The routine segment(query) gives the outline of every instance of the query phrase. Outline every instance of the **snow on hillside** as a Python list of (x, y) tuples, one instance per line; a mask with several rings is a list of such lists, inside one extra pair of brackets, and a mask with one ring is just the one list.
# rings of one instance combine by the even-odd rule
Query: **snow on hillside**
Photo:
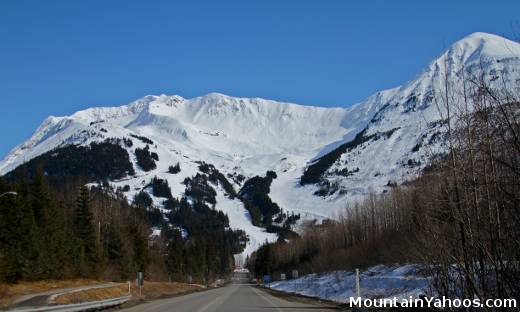
[[(481, 75), (493, 85), (504, 84), (512, 90), (517, 90), (520, 85), (520, 44), (494, 35), (482, 33), (474, 33), (456, 42), (437, 59), (432, 62), (417, 78), (400, 87), (378, 93), (362, 103), (378, 107), (378, 111), (371, 118), (364, 133), (364, 138), (371, 138), (343, 154), (326, 172), (321, 185), (328, 201), (350, 194), (350, 199), (362, 196), (369, 188), (380, 192), (393, 184), (409, 180), (417, 176), (428, 163), (429, 156), (443, 151), (443, 134), (445, 130), (441, 118), (447, 114), (434, 101), (443, 90), (446, 76), (453, 89), (457, 87), (463, 76), (468, 74)], [(462, 94), (453, 94), (454, 103), (462, 98)]]
[(262, 228), (254, 226), (251, 222), (251, 218), (249, 212), (244, 207), (242, 203), (237, 199), (232, 200), (225, 196), (223, 196), (223, 189), (217, 189), (217, 207), (229, 216), (230, 226), (233, 229), (242, 229), (249, 235), (249, 241), (243, 253), (245, 256), (249, 255), (267, 241), (271, 242), (276, 241), (277, 235), (273, 233), (268, 233)]
[[(341, 140), (344, 134), (358, 130), (343, 126), (350, 109), (311, 107), (259, 99), (234, 98), (214, 93), (192, 99), (184, 99), (178, 96), (148, 96), (128, 105), (115, 108), (95, 108), (82, 111), (68, 117), (49, 117), (29, 140), (12, 151), (0, 165), (0, 173), (5, 174), (23, 162), (45, 152), (66, 144), (85, 144), (114, 137), (132, 139), (132, 147), (123, 146), (127, 151), (136, 169), (136, 175), (112, 182), (115, 187), (129, 186), (130, 190), (126, 194), (129, 199), (145, 188), (154, 176), (167, 180), (174, 197), (182, 196), (185, 190), (184, 179), (195, 175), (199, 170), (199, 160), (211, 164), (224, 174), (242, 174), (247, 177), (264, 174), (268, 170), (282, 172), (288, 170), (300, 172), (306, 161), (314, 155), (326, 144)], [(245, 229), (251, 238), (245, 254), (252, 252), (262, 242), (275, 240), (277, 236), (266, 233), (264, 229), (253, 227), (241, 202), (225, 198), (222, 191), (218, 189), (217, 208), (229, 214), (231, 227)], [(153, 141), (149, 148), (159, 156), (156, 169), (147, 172), (138, 167), (134, 152), (135, 148), (143, 148), (148, 144), (138, 137), (143, 137)], [(180, 163), (181, 172), (177, 174), (168, 174), (168, 167)], [(160, 208), (164, 199), (152, 197), (156, 205)], [(241, 185), (235, 184), (235, 190), (239, 189)], [(313, 125), (309, 127), (309, 120), (313, 120)]]
[[(415, 265), (393, 266), (378, 265), (369, 268), (365, 271), (360, 272), (360, 294), (363, 299), (374, 299), (395, 298), (400, 299), (419, 298), (419, 296), (429, 294), (430, 290), (430, 279), (421, 275), (420, 267)], [(341, 271), (336, 271), (319, 274), (310, 274), (296, 279), (276, 282), (272, 283), (270, 287), (277, 290), (344, 303), (348, 303), (351, 296), (356, 298), (355, 279), (355, 272)]]
[[(0, 163), (0, 174), (6, 174), (24, 162), (57, 147), (69, 144), (85, 145), (110, 138), (132, 139), (133, 147), (125, 146), (137, 174), (111, 183), (117, 187), (129, 186), (130, 190), (126, 195), (131, 199), (148, 184), (154, 176), (167, 180), (174, 197), (182, 196), (185, 190), (184, 179), (198, 173), (199, 160), (213, 165), (225, 175), (252, 177), (273, 169), (279, 177), (272, 182), (270, 197), (286, 212), (298, 213), (305, 219), (321, 219), (333, 217), (343, 209), (347, 201), (357, 200), (371, 189), (378, 191), (386, 189), (389, 181), (401, 182), (418, 174), (425, 165), (428, 154), (443, 149), (438, 110), (432, 103), (435, 93), (441, 85), (446, 66), (450, 80), (460, 74), (462, 69), (480, 66), (487, 75), (500, 76), (504, 81), (517, 83), (520, 79), (519, 68), (520, 45), (500, 37), (482, 33), (475, 33), (457, 42), (432, 63), (415, 79), (400, 87), (379, 92), (348, 108), (329, 108), (305, 106), (256, 98), (239, 98), (213, 93), (191, 99), (186, 99), (176, 95), (147, 96), (124, 106), (91, 108), (65, 117), (49, 117), (40, 126), (29, 140), (13, 149)], [(229, 200), (219, 188), (216, 208), (228, 213), (232, 227), (245, 229), (251, 238), (246, 254), (266, 240), (273, 241), (275, 237), (250, 224), (245, 208), (238, 200)], [(322, 183), (300, 186), (300, 179), (305, 168), (340, 145), (353, 140), (363, 129), (370, 139), (344, 154), (324, 173)], [(138, 167), (134, 151), (147, 145), (159, 156), (156, 169), (147, 172)], [(168, 174), (168, 167), (180, 163), (181, 173)], [(153, 198), (155, 204), (161, 207), (163, 199)], [(241, 183), (230, 179), (237, 191)], [(148, 144), (139, 137), (152, 140), (154, 144)]]

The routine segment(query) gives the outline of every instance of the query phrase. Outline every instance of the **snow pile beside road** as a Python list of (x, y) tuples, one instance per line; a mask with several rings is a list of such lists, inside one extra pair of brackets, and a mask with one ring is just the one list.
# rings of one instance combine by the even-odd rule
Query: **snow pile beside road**
[[(408, 298), (411, 296), (415, 298), (429, 293), (430, 279), (421, 275), (421, 270), (420, 266), (411, 264), (402, 266), (392, 266), (380, 265), (371, 267), (367, 270), (360, 273), (361, 298)], [(338, 271), (308, 275), (292, 280), (275, 282), (271, 284), (271, 288), (276, 290), (345, 303), (352, 297), (356, 297), (355, 282), (355, 272)]]

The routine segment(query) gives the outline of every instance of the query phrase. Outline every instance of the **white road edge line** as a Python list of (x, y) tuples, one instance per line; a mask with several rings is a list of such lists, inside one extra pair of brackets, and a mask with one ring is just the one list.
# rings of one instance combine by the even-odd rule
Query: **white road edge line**
[(281, 310), (278, 306), (277, 304), (276, 304), (269, 298), (265, 295), (264, 294), (261, 290), (256, 289), (256, 287), (251, 287), (255, 293), (268, 302), (279, 312), (281, 312)]

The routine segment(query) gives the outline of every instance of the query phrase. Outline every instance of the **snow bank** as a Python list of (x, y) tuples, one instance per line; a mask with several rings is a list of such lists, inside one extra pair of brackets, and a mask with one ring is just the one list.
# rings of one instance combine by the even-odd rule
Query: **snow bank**
[[(390, 266), (380, 265), (371, 267), (367, 270), (360, 273), (360, 283), (361, 297), (366, 298), (392, 298), (397, 297), (398, 299), (411, 297), (416, 298), (422, 295), (429, 293), (430, 279), (421, 275), (421, 270), (419, 265), (409, 265), (400, 266)], [(271, 284), (271, 288), (281, 291), (335, 301), (345, 303), (352, 297), (356, 297), (355, 284), (355, 273), (344, 271), (335, 271), (325, 273), (308, 275), (292, 280), (275, 282)]]

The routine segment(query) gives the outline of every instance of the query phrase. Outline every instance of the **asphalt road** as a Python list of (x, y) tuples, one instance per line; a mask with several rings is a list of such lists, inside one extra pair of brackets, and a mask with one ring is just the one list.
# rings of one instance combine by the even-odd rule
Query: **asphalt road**
[(295, 301), (289, 301), (280, 297), (271, 295), (267, 292), (250, 285), (238, 285), (235, 284), (224, 287), (215, 289), (167, 299), (156, 300), (119, 311), (132, 312), (168, 312), (172, 311), (201, 312), (208, 312), (223, 311), (228, 312), (253, 311), (275, 311), (279, 312), (306, 311), (331, 311), (330, 307), (314, 304)]

